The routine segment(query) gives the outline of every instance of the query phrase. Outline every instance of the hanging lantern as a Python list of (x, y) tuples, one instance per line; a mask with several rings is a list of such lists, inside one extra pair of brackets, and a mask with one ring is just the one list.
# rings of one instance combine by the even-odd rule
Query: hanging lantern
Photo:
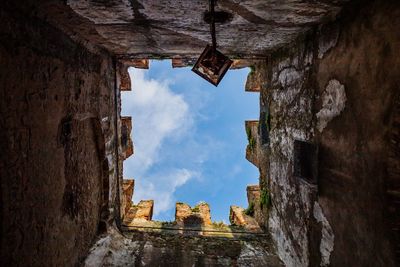
[(210, 10), (205, 16), (206, 20), (210, 20), (210, 28), (212, 39), (212, 46), (207, 45), (192, 69), (192, 71), (196, 73), (200, 76), (214, 85), (217, 86), (222, 79), (233, 62), (226, 56), (216, 49), (217, 45), (216, 41), (215, 26), (216, 19), (214, 7), (215, 7), (215, 0), (210, 0)]

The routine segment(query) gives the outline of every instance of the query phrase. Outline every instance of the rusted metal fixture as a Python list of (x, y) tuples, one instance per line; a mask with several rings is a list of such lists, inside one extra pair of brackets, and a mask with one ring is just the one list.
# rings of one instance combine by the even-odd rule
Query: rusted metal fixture
[(210, 21), (210, 30), (212, 38), (212, 46), (207, 45), (205, 49), (200, 56), (196, 63), (192, 69), (192, 71), (196, 73), (203, 78), (214, 85), (217, 86), (222, 79), (233, 62), (233, 61), (216, 49), (217, 46), (215, 28), (216, 19), (215, 4), (215, 0), (210, 0), (209, 3), (210, 7), (210, 11), (206, 12), (205, 19)]

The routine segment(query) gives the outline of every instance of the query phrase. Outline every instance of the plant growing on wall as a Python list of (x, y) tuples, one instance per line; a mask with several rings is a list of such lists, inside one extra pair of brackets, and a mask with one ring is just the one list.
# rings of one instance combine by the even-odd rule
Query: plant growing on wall
[(263, 189), (261, 192), (260, 197), (260, 206), (262, 210), (264, 208), (262, 207), (266, 207), (269, 208), (271, 204), (271, 198), (270, 194), (267, 189)]
[(253, 151), (254, 150), (256, 145), (256, 141), (253, 137), (251, 133), (251, 129), (248, 127), (246, 127), (246, 131), (248, 142), (249, 147), (250, 151)]
[(245, 209), (244, 213), (249, 216), (253, 216), (254, 214), (254, 203), (252, 202), (250, 203), (249, 204), (249, 205), (247, 209)]
[(200, 212), (199, 206), (197, 204), (193, 209), (192, 207), (192, 212)]
[(222, 229), (227, 227), (224, 223), (223, 221), (215, 221), (217, 222), (213, 222), (212, 225), (213, 227)]

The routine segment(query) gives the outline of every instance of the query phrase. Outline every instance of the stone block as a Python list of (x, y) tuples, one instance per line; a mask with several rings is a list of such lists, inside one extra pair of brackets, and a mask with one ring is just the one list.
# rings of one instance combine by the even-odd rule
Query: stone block
[(192, 208), (188, 205), (189, 204), (177, 202), (176, 205), (175, 221), (179, 224), (184, 225), (211, 225), (211, 217), (209, 205), (206, 203), (201, 203), (197, 204), (194, 208)]
[(264, 219), (263, 212), (260, 202), (260, 199), (261, 193), (259, 185), (248, 185), (246, 189), (247, 193), (247, 197), (249, 205), (253, 202), (254, 212), (253, 216), (258, 223), (262, 223)]
[(131, 67), (142, 69), (149, 69), (149, 60), (147, 59), (124, 59), (123, 62), (126, 66)]
[(184, 58), (177, 56), (176, 56), (172, 58), (172, 67), (175, 68), (189, 67), (194, 65), (195, 64), (197, 59), (193, 58)]
[(249, 73), (246, 81), (245, 90), (247, 92), (260, 92), (260, 91), (262, 87), (263, 80), (264, 80), (261, 75), (261, 72), (257, 71), (255, 71), (254, 67), (251, 67), (251, 69), (250, 73)]
[(259, 185), (248, 185), (246, 189), (247, 193), (248, 204), (249, 203), (258, 203), (260, 200), (260, 189)]
[(234, 59), (232, 64), (230, 68), (231, 69), (241, 69), (243, 68), (250, 67), (255, 63), (251, 60), (243, 59)]
[(133, 222), (136, 221), (150, 221), (152, 220), (154, 201), (152, 200), (142, 200), (136, 205), (132, 205), (129, 210), (126, 214), (125, 216), (124, 223), (128, 224)]
[(124, 65), (122, 62), (118, 62), (117, 65), (117, 71), (116, 69), (117, 75), (117, 85), (120, 91), (131, 91), (131, 82), (130, 77), (128, 71), (128, 66)]
[(128, 71), (129, 67), (131, 67), (143, 69), (148, 69), (149, 67), (149, 60), (147, 59), (119, 59), (117, 63), (117, 85), (120, 91), (131, 91), (131, 81), (130, 76)]
[(229, 218), (232, 225), (243, 226), (245, 229), (253, 231), (260, 231), (261, 229), (258, 224), (254, 218), (250, 216), (245, 214), (245, 209), (241, 207), (237, 206), (231, 206), (230, 209), (230, 214)]
[(124, 179), (123, 182), (123, 194), (121, 206), (121, 216), (123, 219), (125, 215), (129, 210), (132, 204), (132, 200), (134, 189), (134, 183), (135, 183), (134, 179)]
[(252, 163), (257, 167), (259, 167), (259, 144), (258, 129), (259, 121), (257, 120), (248, 120), (250, 121), (245, 121), (245, 128), (247, 136), (248, 142), (248, 144), (246, 148), (246, 159)]
[(134, 152), (133, 142), (132, 141), (131, 137), (132, 125), (132, 118), (130, 117), (121, 117), (121, 141), (122, 155), (124, 160), (131, 156)]

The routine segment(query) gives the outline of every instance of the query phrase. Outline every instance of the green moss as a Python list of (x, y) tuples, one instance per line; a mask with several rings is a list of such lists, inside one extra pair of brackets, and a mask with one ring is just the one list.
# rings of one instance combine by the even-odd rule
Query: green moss
[(264, 189), (261, 191), (260, 198), (260, 205), (261, 209), (265, 207), (269, 208), (271, 204), (271, 197), (269, 193), (266, 189)]
[(245, 209), (244, 213), (249, 216), (253, 216), (254, 214), (254, 203), (252, 202), (250, 203), (249, 204), (249, 205), (247, 209)]
[(200, 212), (200, 205), (209, 205), (204, 201), (199, 201), (196, 205), (196, 206), (191, 209), (193, 213), (194, 212)]
[(251, 138), (251, 129), (248, 127), (246, 127), (246, 132), (248, 140)]
[(194, 206), (196, 207), (192, 208), (192, 212), (200, 212), (200, 210), (198, 206)]
[(249, 147), (250, 151), (253, 151), (255, 148), (256, 144), (256, 140), (252, 137), (251, 130), (249, 127), (246, 127), (246, 131), (248, 142)]

